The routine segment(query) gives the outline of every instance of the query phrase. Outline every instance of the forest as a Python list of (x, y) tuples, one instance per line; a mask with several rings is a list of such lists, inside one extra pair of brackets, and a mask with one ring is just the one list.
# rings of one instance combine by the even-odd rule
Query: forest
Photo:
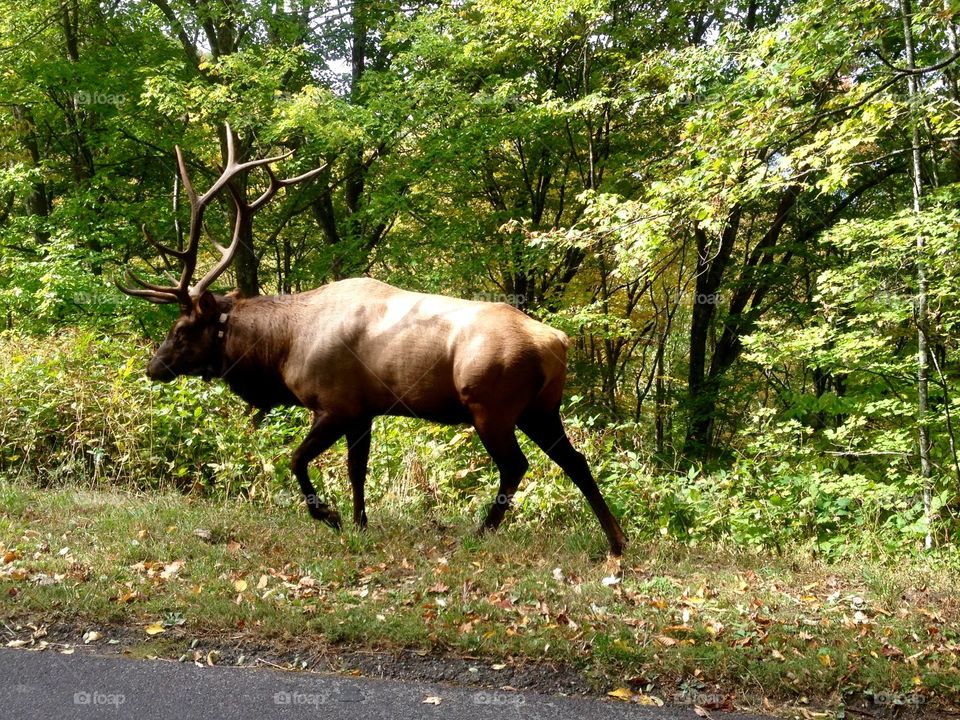
[[(960, 698), (960, 607), (956, 594), (960, 506), (960, 1), (956, 0), (282, 0), (0, 0), (0, 618), (4, 644), (35, 649), (137, 644), (137, 653), (204, 665), (245, 663), (269, 646), (268, 665), (307, 668), (303, 645), (415, 653), (408, 658), (483, 658), (488, 687), (524, 688), (516, 667), (551, 662), (539, 677), (552, 689), (572, 666), (593, 691), (647, 705), (673, 700), (713, 710), (795, 703), (795, 717), (839, 717), (854, 702), (871, 718)], [(307, 517), (289, 457), (310, 426), (305, 408), (277, 408), (258, 418), (223, 383), (194, 377), (155, 384), (144, 370), (178, 313), (120, 292), (129, 275), (165, 285), (179, 271), (155, 246), (183, 247), (191, 207), (177, 169), (178, 148), (198, 190), (209, 188), (226, 164), (230, 126), (239, 162), (274, 156), (277, 178), (321, 172), (280, 192), (241, 232), (234, 262), (213, 288), (247, 297), (298, 292), (365, 275), (409, 290), (512, 305), (570, 336), (563, 420), (630, 541), (621, 567), (603, 568), (606, 544), (582, 496), (529, 440), (519, 438), (531, 465), (504, 526), (495, 537), (474, 534), (496, 488), (498, 473), (473, 429), (391, 417), (376, 421), (367, 487), (370, 528), (336, 533)], [(309, 468), (320, 495), (347, 518), (351, 499), (342, 441)], [(239, 207), (224, 192), (205, 215), (205, 236), (226, 245)], [(272, 178), (259, 166), (234, 175), (232, 189), (253, 199)], [(218, 249), (204, 238), (197, 263), (200, 275), (218, 264)], [(811, 715), (814, 700), (840, 714)]]
[[(332, 3), (164, 0), (4, 0), (0, 22), (0, 303), (3, 314), (2, 472), (54, 485), (67, 479), (268, 499), (290, 485), (284, 448), (304, 430), (305, 415), (277, 409), (257, 431), (222, 386), (190, 380), (159, 388), (141, 377), (151, 344), (161, 339), (174, 313), (122, 295), (113, 283), (128, 268), (155, 280), (163, 277), (163, 260), (140, 231), (146, 225), (159, 241), (176, 245), (188, 213), (177, 180), (174, 146), (180, 146), (198, 186), (213, 181), (225, 161), (225, 122), (235, 129), (242, 159), (295, 151), (280, 167), (287, 176), (323, 165), (318, 178), (288, 191), (260, 214), (219, 286), (248, 295), (294, 292), (364, 274), (410, 289), (512, 304), (567, 333), (573, 341), (565, 414), (616, 508), (634, 532), (690, 540), (726, 538), (753, 545), (805, 544), (829, 555), (872, 548), (896, 552), (952, 545), (960, 506), (957, 379), (960, 261), (957, 6), (954, 1), (841, 3), (828, 0), (677, 3), (609, 0)], [(443, 499), (480, 503), (494, 471), (470, 433), (390, 421), (374, 457), (379, 493), (408, 480)], [(540, 474), (519, 514), (562, 518), (579, 502)], [(233, 207), (224, 200), (206, 218), (211, 237), (228, 235)], [(334, 495), (342, 461), (330, 459), (320, 472)], [(253, 170), (235, 181), (253, 193), (267, 178)], [(217, 260), (207, 243), (200, 264)]]

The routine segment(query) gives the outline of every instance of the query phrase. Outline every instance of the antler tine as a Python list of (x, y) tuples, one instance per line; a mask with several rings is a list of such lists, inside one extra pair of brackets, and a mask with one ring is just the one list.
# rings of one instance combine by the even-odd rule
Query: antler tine
[(143, 289), (134, 288), (122, 285), (115, 277), (114, 283), (119, 290), (125, 294), (150, 300), (152, 302), (159, 304), (182, 303), (184, 299), (170, 289), (148, 283), (137, 276), (129, 269), (126, 269), (124, 273), (127, 278), (131, 282), (141, 285)]
[(212, 243), (221, 254), (221, 258), (215, 266), (209, 271), (204, 276), (194, 287), (191, 291), (191, 295), (196, 297), (202, 294), (230, 265), (243, 236), (243, 228), (249, 221), (251, 214), (250, 206), (245, 203), (239, 192), (232, 184), (227, 184), (228, 188), (236, 208), (236, 217), (233, 235), (229, 246), (225, 247), (211, 239)]
[(241, 163), (236, 163), (235, 136), (230, 126), (226, 123), (227, 159), (226, 166), (222, 174), (217, 180), (199, 199), (200, 204), (204, 205), (215, 196), (238, 174), (250, 169), (266, 165), (290, 157), (294, 152), (289, 151), (280, 155), (266, 158), (255, 159)]
[(144, 223), (141, 227), (145, 239), (160, 251), (164, 255), (176, 257), (182, 259), (186, 254), (184, 250), (175, 249), (161, 243), (154, 238)]
[[(221, 255), (221, 259), (190, 291), (192, 296), (196, 297), (203, 293), (230, 265), (242, 239), (244, 226), (249, 223), (253, 215), (275, 195), (281, 188), (311, 179), (326, 169), (327, 164), (290, 179), (279, 179), (270, 166), (271, 163), (290, 157), (294, 152), (290, 151), (277, 156), (253, 160), (239, 164), (235, 163), (234, 137), (228, 124), (227, 129), (227, 142), (228, 158), (227, 167), (221, 177), (200, 199), (201, 204), (206, 197), (224, 186), (228, 188), (236, 208), (236, 218), (233, 236), (229, 245), (224, 247), (211, 238), (212, 243)], [(238, 173), (256, 167), (263, 167), (269, 176), (269, 186), (254, 202), (248, 203), (243, 195), (229, 180)]]
[[(177, 258), (182, 266), (179, 280), (176, 286), (166, 287), (146, 282), (128, 270), (126, 275), (130, 281), (140, 286), (140, 289), (117, 285), (123, 292), (159, 303), (178, 302), (185, 305), (205, 291), (230, 265), (254, 213), (264, 205), (282, 188), (313, 178), (325, 169), (326, 165), (290, 179), (278, 179), (269, 164), (292, 156), (292, 151), (275, 156), (237, 163), (236, 137), (231, 127), (226, 123), (226, 162), (222, 173), (204, 193), (199, 196), (191, 181), (184, 155), (179, 145), (175, 146), (178, 168), (184, 190), (190, 203), (190, 222), (186, 247), (176, 249), (158, 242), (143, 225), (142, 230), (147, 241), (159, 250), (166, 262), (170, 258)], [(200, 241), (204, 228), (204, 213), (209, 204), (224, 188), (228, 188), (236, 208), (236, 218), (231, 243), (225, 247), (213, 240), (214, 245), (221, 256), (219, 261), (196, 285), (190, 287), (196, 268)], [(235, 188), (231, 181), (236, 175), (257, 167), (264, 167), (270, 179), (269, 187), (251, 204), (247, 203), (245, 195)]]
[(122, 292), (128, 295), (145, 299), (154, 304), (171, 304), (178, 301), (172, 298), (154, 293), (144, 290), (140, 290), (124, 287), (118, 280), (114, 279), (114, 285)]
[(285, 179), (278, 179), (272, 169), (268, 165), (264, 168), (270, 179), (270, 183), (268, 187), (254, 202), (249, 205), (251, 211), (254, 212), (258, 210), (272, 198), (280, 188), (290, 186), (311, 179), (319, 174), (327, 168), (328, 164), (324, 165), (302, 174), (293, 178)]

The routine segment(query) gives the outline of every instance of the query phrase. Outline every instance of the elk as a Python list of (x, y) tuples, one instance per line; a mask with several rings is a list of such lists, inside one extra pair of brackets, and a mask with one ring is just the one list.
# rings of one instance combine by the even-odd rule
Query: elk
[[(312, 517), (339, 529), (340, 514), (318, 497), (308, 474), (308, 464), (345, 435), (355, 524), (366, 527), (364, 488), (374, 416), (408, 416), (446, 424), (471, 424), (500, 472), (499, 491), (480, 528), (480, 533), (498, 528), (529, 465), (514, 435), (518, 427), (564, 471), (584, 495), (606, 534), (611, 555), (620, 556), (627, 539), (605, 502), (583, 455), (573, 447), (562, 424), (560, 408), (566, 373), (567, 336), (507, 304), (466, 300), (399, 289), (370, 278), (343, 279), (303, 293), (245, 298), (214, 293), (208, 288), (229, 266), (254, 214), (283, 187), (310, 180), (322, 167), (290, 179), (279, 179), (270, 166), (288, 155), (237, 162), (234, 136), (228, 125), (226, 166), (217, 180), (200, 196), (193, 187), (179, 145), (176, 154), (182, 186), (191, 206), (187, 241), (177, 249), (158, 243), (143, 226), (144, 235), (164, 256), (178, 260), (182, 270), (176, 286), (156, 285), (126, 269), (127, 285), (116, 283), (123, 292), (156, 303), (179, 303), (180, 315), (147, 366), (147, 375), (155, 381), (170, 381), (182, 374), (223, 379), (236, 394), (262, 413), (281, 405), (304, 406), (313, 412), (313, 425), (292, 456), (292, 468)], [(228, 190), (236, 209), (232, 240), (226, 247), (214, 242), (221, 259), (197, 283), (192, 284), (207, 206), (224, 189)], [(230, 182), (238, 173), (263, 167), (270, 184), (252, 203)]]

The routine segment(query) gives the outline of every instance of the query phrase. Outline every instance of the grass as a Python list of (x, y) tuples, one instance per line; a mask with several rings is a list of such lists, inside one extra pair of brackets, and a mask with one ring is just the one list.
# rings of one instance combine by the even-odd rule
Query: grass
[(108, 634), (120, 626), (141, 641), (135, 654), (178, 657), (193, 637), (229, 635), (302, 648), (322, 646), (374, 650), (414, 649), (511, 664), (547, 661), (580, 669), (596, 690), (640, 698), (673, 696), (693, 689), (717, 705), (812, 702), (835, 709), (852, 700), (898, 698), (948, 709), (960, 694), (960, 600), (956, 594), (957, 556), (899, 558), (824, 563), (799, 550), (768, 554), (721, 546), (631, 545), (616, 583), (603, 559), (604, 541), (591, 516), (574, 526), (539, 529), (509, 521), (499, 534), (478, 538), (467, 515), (443, 516), (430, 507), (371, 508), (371, 527), (364, 533), (350, 527), (338, 535), (310, 520), (302, 509), (233, 501), (219, 503), (171, 494), (143, 495), (67, 488), (50, 489), (0, 482), (0, 618), (9, 626), (65, 621)]

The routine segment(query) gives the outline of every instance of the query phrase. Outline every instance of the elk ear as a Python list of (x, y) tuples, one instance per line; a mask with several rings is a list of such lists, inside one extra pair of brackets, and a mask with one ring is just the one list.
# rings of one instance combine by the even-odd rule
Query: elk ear
[(197, 316), (205, 318), (214, 317), (219, 314), (219, 310), (217, 301), (213, 294), (208, 291), (204, 291), (195, 301), (195, 305)]

